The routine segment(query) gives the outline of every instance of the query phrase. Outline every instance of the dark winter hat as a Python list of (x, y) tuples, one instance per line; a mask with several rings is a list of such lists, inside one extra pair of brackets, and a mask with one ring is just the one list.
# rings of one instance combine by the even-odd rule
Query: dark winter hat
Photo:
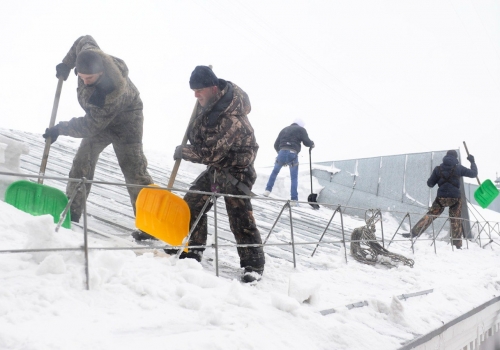
[(94, 74), (99, 73), (104, 71), (104, 67), (102, 57), (97, 52), (90, 50), (82, 51), (78, 54), (76, 61), (76, 68), (78, 73), (87, 74)]
[(453, 156), (453, 157), (458, 159), (458, 155), (456, 151), (454, 150), (449, 150), (446, 155), (449, 156)]
[(192, 73), (190, 79), (189, 83), (191, 89), (200, 89), (204, 88), (218, 85), (218, 79), (210, 67), (206, 66), (197, 66)]

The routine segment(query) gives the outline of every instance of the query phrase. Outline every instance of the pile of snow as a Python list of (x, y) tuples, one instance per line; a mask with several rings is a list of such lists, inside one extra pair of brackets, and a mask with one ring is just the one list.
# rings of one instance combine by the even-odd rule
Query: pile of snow
[[(0, 135), (0, 172), (20, 173), (20, 159), (21, 155), (29, 153), (29, 147), (26, 143), (17, 141), (7, 137)], [(21, 180), (21, 178), (10, 176), (0, 175), (0, 200), (4, 200), (4, 195), (6, 190), (11, 183), (18, 180)]]

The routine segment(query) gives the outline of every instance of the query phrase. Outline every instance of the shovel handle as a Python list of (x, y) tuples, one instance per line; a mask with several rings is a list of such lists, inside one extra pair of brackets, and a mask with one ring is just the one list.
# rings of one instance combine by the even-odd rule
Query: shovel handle
[[(51, 117), (49, 124), (49, 128), (53, 127), (55, 124), (56, 117), (63, 83), (63, 78), (59, 78), (55, 96), (53, 106)], [(42, 157), (42, 161), (39, 174), (43, 176), (45, 172), (48, 160), (49, 153), (52, 142), (51, 137), (48, 137), (45, 142), (45, 146), (44, 151)], [(38, 184), (43, 184), (43, 178), (38, 178)]]
[(310, 146), (309, 150), (310, 170), (310, 175), (311, 189), (311, 193), (313, 193), (313, 189), (312, 176), (312, 157), (311, 155), (312, 149)]
[[(174, 185), (175, 178), (177, 174), (179, 167), (180, 167), (181, 159), (177, 159), (171, 172), (171, 173), (167, 187), (170, 188)], [(196, 116), (196, 114), (198, 106), (198, 101), (196, 101), (191, 117), (182, 142), (181, 145), (183, 146), (187, 144), (187, 142), (189, 127)]]
[[(185, 132), (181, 145), (183, 146), (187, 144), (189, 128), (196, 116), (196, 114), (198, 107), (199, 102), (197, 101), (196, 101), (192, 114)], [(171, 189), (174, 184), (175, 178), (177, 174), (179, 167), (180, 167), (181, 159), (177, 159), (172, 170), (167, 187)], [(212, 65), (209, 65), (210, 69), (212, 69)]]
[[(467, 155), (468, 156), (469, 156), (469, 152), (465, 141), (463, 141), (464, 147), (466, 151)], [(478, 177), (476, 177), (476, 178), (478, 182), (479, 186), (481, 186), (481, 183)]]

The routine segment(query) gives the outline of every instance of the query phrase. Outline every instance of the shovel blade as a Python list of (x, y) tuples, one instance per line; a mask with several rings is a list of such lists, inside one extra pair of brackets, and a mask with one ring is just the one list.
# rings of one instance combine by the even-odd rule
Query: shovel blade
[(474, 197), (478, 204), (483, 208), (487, 208), (499, 194), (498, 188), (493, 184), (491, 180), (487, 179), (478, 187), (474, 193)]
[(313, 202), (317, 202), (317, 194), (312, 193), (308, 196), (308, 200), (309, 204), (314, 208), (312, 209), (318, 209), (321, 207), (317, 204), (311, 203)]
[[(19, 209), (35, 216), (50, 214), (54, 219), (54, 223), (58, 223), (60, 219), (60, 216), (68, 204), (68, 198), (63, 192), (55, 188), (41, 184), (31, 182), (24, 180), (13, 182), (8, 188), (5, 193), (5, 202), (10, 204)], [(62, 225), (64, 228), (71, 228), (70, 213), (68, 212)]]
[(139, 194), (136, 203), (136, 227), (141, 230), (173, 246), (182, 245), (184, 238), (189, 234), (190, 216), (190, 210), (186, 202), (181, 198), (167, 190), (148, 188), (143, 188)]

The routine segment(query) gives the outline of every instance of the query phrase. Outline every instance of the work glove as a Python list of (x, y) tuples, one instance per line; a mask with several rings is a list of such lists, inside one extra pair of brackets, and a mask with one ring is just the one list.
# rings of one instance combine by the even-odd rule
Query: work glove
[(183, 146), (181, 145), (180, 145), (176, 147), (173, 158), (174, 158), (174, 160), (182, 159), (182, 150)]
[(315, 146), (315, 145), (314, 142), (310, 147), (312, 150)]
[(63, 78), (64, 81), (66, 81), (68, 77), (71, 70), (65, 63), (61, 63), (56, 66), (56, 77), (59, 78)]
[(50, 128), (47, 128), (45, 132), (42, 136), (46, 139), (50, 137), (51, 139), (51, 144), (55, 142), (57, 139), (59, 135), (59, 129), (57, 125)]
[(471, 161), (469, 162), (471, 163), (475, 163), (475, 160), (473, 155), (469, 155), (467, 158), (467, 160)]

